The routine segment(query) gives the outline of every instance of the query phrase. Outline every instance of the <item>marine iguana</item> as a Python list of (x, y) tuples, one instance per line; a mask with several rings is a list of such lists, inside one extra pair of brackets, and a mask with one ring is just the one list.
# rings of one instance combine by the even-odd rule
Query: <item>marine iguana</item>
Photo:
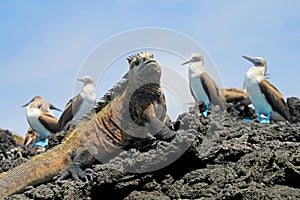
[(121, 89), (111, 95), (111, 101), (103, 105), (85, 119), (78, 122), (75, 129), (69, 130), (66, 137), (61, 144), (52, 148), (45, 152), (34, 157), (27, 162), (12, 169), (7, 172), (0, 174), (0, 199), (14, 193), (30, 185), (35, 185), (49, 181), (61, 173), (60, 180), (70, 176), (76, 180), (86, 180), (89, 175), (83, 171), (97, 159), (102, 162), (109, 158), (115, 153), (123, 149), (130, 148), (136, 140), (150, 139), (154, 138), (160, 140), (170, 141), (177, 135), (183, 134), (193, 137), (194, 130), (180, 131), (176, 132), (169, 129), (165, 123), (169, 120), (166, 111), (166, 105), (164, 95), (160, 86), (161, 68), (154, 58), (152, 53), (148, 52), (143, 52), (129, 57), (128, 60), (130, 67), (128, 74), (128, 79)]

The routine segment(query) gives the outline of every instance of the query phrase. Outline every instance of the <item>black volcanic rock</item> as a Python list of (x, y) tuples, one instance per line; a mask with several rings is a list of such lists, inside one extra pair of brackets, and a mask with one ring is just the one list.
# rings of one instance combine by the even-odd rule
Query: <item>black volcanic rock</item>
[(287, 98), (287, 103), (290, 113), (290, 121), (293, 123), (300, 122), (300, 99), (295, 97), (290, 97), (292, 98)]
[[(50, 182), (29, 188), (21, 194), (16, 194), (5, 199), (57, 199), (98, 199), (107, 196), (111, 199), (124, 199), (128, 200), (149, 199), (300, 199), (300, 135), (299, 116), (300, 110), (298, 98), (289, 98), (288, 103), (293, 123), (278, 122), (270, 124), (261, 124), (254, 121), (247, 123), (243, 122), (240, 117), (213, 109), (210, 115), (206, 118), (194, 111), (180, 114), (177, 119), (181, 121), (180, 130), (193, 129), (197, 131), (194, 139), (179, 136), (170, 142), (157, 141), (155, 147), (142, 153), (134, 148), (121, 153), (107, 163), (102, 164), (98, 163), (92, 166), (93, 174), (93, 181), (87, 183), (70, 180), (59, 181), (55, 180)], [(167, 162), (169, 158), (173, 162)], [(56, 142), (61, 141), (54, 138)]]
[(25, 147), (19, 144), (14, 140), (12, 132), (8, 130), (6, 130), (0, 129), (0, 173), (9, 170), (9, 169), (18, 165), (28, 160), (25, 158), (28, 157), (30, 153), (30, 152), (25, 149)]

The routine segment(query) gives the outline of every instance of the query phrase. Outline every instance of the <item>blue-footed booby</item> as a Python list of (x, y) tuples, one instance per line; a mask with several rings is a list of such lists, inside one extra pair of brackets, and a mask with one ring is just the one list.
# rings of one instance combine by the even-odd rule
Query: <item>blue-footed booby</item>
[(216, 106), (214, 105), (219, 105), (221, 109), (225, 109), (226, 100), (225, 99), (219, 87), (215, 82), (206, 72), (204, 66), (204, 57), (199, 53), (197, 52), (192, 54), (190, 59), (182, 63), (182, 65), (184, 65), (190, 63), (189, 70), (189, 77), (190, 91), (196, 102), (200, 101), (204, 102), (206, 106), (206, 110), (202, 113), (204, 116), (208, 116), (208, 111), (211, 105)]
[[(255, 109), (258, 116), (258, 120), (262, 123), (270, 123), (270, 119), (277, 121), (289, 121), (289, 111), (283, 96), (276, 87), (271, 84), (265, 77), (267, 68), (267, 64), (265, 59), (260, 57), (252, 58), (246, 56), (242, 57), (248, 60), (255, 65), (249, 69), (246, 74), (245, 82), (244, 84), (250, 99)], [(262, 119), (261, 114), (265, 115), (267, 117)]]
[(80, 119), (81, 119), (83, 115), (85, 115), (88, 111), (94, 107), (96, 99), (95, 88), (95, 86), (93, 78), (89, 76), (85, 76), (81, 78), (78, 78), (77, 81), (83, 82), (83, 85), (81, 92), (70, 100), (66, 105), (64, 110), (61, 116), (60, 116), (58, 125), (60, 130), (64, 129), (65, 126), (71, 121), (75, 122)]
[[(37, 132), (30, 126), (27, 131), (24, 141), (24, 145), (28, 148), (32, 145), (32, 146), (37, 145), (39, 145), (39, 141), (44, 141), (45, 138), (39, 136), (38, 132)], [(49, 102), (43, 102), (40, 108), (44, 113), (54, 116), (52, 110), (54, 110), (61, 111), (61, 110), (57, 108), (52, 104)]]
[[(49, 134), (56, 133), (58, 130), (58, 119), (52, 115), (42, 110), (41, 107), (42, 107), (44, 102), (43, 98), (39, 96), (35, 96), (30, 102), (22, 106), (22, 107), (26, 107), (26, 114), (27, 120), (31, 128), (38, 133), (38, 138), (35, 144), (33, 145), (38, 145), (42, 147), (43, 147), (47, 144), (48, 140), (47, 138)], [(48, 110), (47, 106), (45, 108)], [(58, 108), (52, 107), (56, 109)]]

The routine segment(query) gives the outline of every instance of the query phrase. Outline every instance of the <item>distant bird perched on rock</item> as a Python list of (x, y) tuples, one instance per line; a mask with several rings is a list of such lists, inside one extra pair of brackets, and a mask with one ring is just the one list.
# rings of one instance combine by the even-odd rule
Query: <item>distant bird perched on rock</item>
[(72, 121), (75, 122), (80, 119), (91, 109), (92, 109), (95, 104), (96, 98), (95, 90), (95, 86), (93, 78), (89, 76), (85, 76), (81, 78), (78, 78), (77, 81), (83, 82), (83, 85), (81, 92), (70, 100), (66, 105), (64, 110), (61, 116), (60, 116), (58, 125), (60, 130), (64, 129), (64, 128), (68, 123)]
[[(38, 139), (38, 133), (30, 126), (27, 131), (25, 136), (24, 143), (23, 143), (25, 147), (29, 148), (31, 145), (35, 145), (34, 144)], [(41, 138), (42, 141), (45, 138)]]
[(223, 96), (225, 97), (227, 103), (236, 103), (240, 102), (242, 104), (246, 105), (250, 105), (251, 103), (251, 102), (246, 91), (247, 90), (244, 90), (236, 88), (226, 88), (222, 89)]
[[(47, 138), (49, 134), (56, 133), (58, 130), (58, 119), (52, 115), (42, 110), (41, 108), (44, 102), (43, 98), (39, 96), (35, 96), (30, 102), (22, 106), (22, 107), (26, 107), (26, 114), (27, 120), (31, 128), (38, 133), (38, 138), (35, 144), (40, 146), (43, 147), (47, 144), (48, 140)], [(45, 105), (46, 107), (43, 109), (48, 109), (49, 108)]]
[(232, 88), (226, 88), (222, 89), (223, 94), (228, 104), (227, 108), (227, 112), (233, 116), (240, 118), (242, 118), (244, 122), (248, 122), (253, 121), (251, 120), (255, 118), (255, 111), (251, 105), (250, 107), (251, 102), (248, 95), (246, 91), (246, 89), (242, 89), (236, 88), (230, 87)]
[(215, 82), (206, 72), (204, 66), (204, 57), (199, 53), (197, 52), (192, 54), (190, 59), (181, 64), (183, 65), (188, 64), (190, 63), (189, 70), (189, 77), (190, 91), (196, 102), (200, 101), (200, 100), (204, 102), (206, 106), (206, 110), (202, 113), (204, 116), (208, 116), (208, 111), (211, 106), (219, 105), (221, 109), (225, 110), (226, 101), (219, 87)]
[[(39, 134), (30, 126), (27, 131), (26, 135), (25, 136), (24, 145), (28, 148), (32, 145), (38, 145), (38, 140), (44, 141), (45, 138), (41, 137), (39, 139)], [(52, 110), (54, 110), (61, 111), (61, 110), (57, 108), (49, 102), (43, 102), (40, 108), (43, 112), (49, 115), (50, 115), (54, 116)]]
[[(283, 95), (279, 91), (279, 90), (268, 81), (265, 76), (267, 68), (267, 64), (265, 59), (260, 57), (252, 58), (246, 56), (242, 57), (248, 60), (255, 65), (249, 69), (246, 74), (245, 83), (244, 84), (250, 99), (255, 109), (258, 116), (258, 120), (262, 123), (270, 123), (270, 119), (277, 121), (289, 121), (289, 111), (284, 99)], [(262, 118), (260, 114), (264, 114), (267, 118)]]

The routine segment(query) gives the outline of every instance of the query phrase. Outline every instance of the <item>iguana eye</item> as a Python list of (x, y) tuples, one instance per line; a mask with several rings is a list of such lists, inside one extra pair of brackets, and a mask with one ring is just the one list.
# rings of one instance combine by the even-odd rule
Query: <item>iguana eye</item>
[(137, 58), (134, 62), (134, 65), (137, 66), (140, 64), (140, 60), (138, 59)]

